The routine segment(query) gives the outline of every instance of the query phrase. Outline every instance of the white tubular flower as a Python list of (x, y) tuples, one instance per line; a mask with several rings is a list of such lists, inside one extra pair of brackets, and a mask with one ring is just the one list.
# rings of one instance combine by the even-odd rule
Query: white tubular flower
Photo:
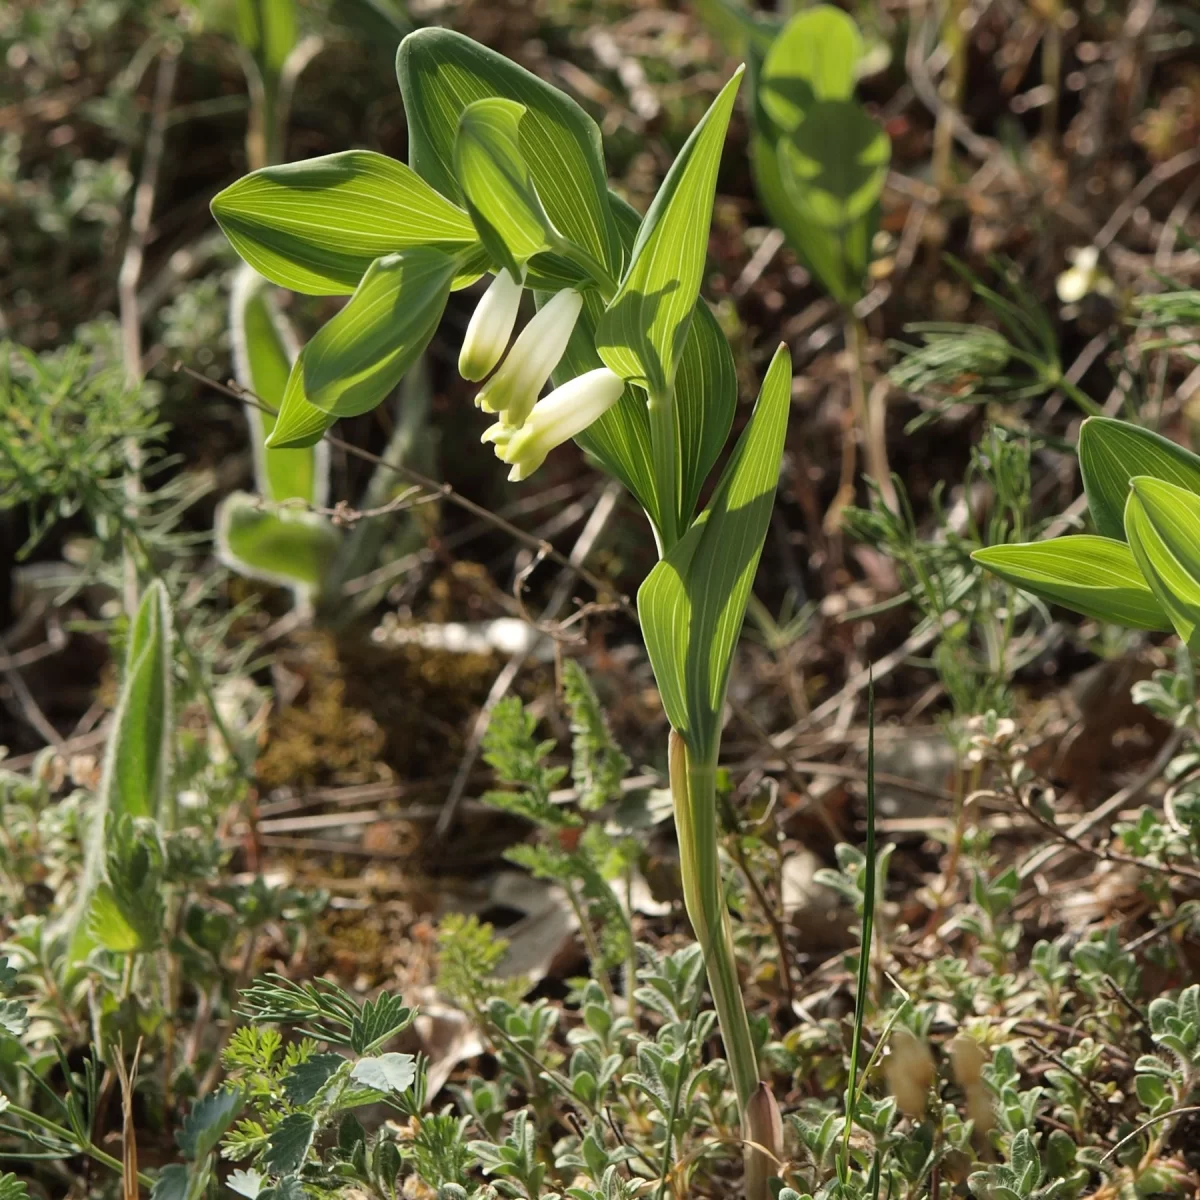
[(576, 290), (564, 289), (553, 296), (535, 315), (521, 332), (501, 366), (476, 397), (476, 404), (486, 412), (499, 413), (504, 424), (520, 427), (533, 409), (539, 394), (564, 353), (582, 307), (582, 297)]
[(459, 372), (464, 379), (475, 381), (483, 380), (497, 365), (509, 343), (518, 312), (522, 286), (507, 270), (502, 268), (497, 273), (475, 309), (469, 322), (459, 357)]
[(487, 430), (481, 440), (493, 443), (498, 457), (512, 466), (508, 479), (514, 482), (524, 480), (541, 466), (551, 449), (582, 433), (618, 401), (624, 390), (625, 380), (607, 368), (597, 368), (573, 379), (555, 390), (535, 405), (523, 424), (518, 427), (501, 421)]
[(1094, 245), (1068, 251), (1068, 257), (1074, 264), (1057, 277), (1056, 290), (1059, 300), (1064, 304), (1076, 304), (1093, 292), (1107, 297), (1114, 292), (1114, 285), (1101, 266), (1099, 252)]

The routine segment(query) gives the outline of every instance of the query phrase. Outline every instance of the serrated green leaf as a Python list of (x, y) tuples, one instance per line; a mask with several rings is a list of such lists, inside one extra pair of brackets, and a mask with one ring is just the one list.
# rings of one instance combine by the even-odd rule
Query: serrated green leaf
[(312, 1143), (315, 1131), (315, 1118), (301, 1112), (295, 1112), (284, 1118), (272, 1131), (261, 1164), (273, 1174), (285, 1175), (299, 1170), (304, 1163)]
[(282, 1085), (285, 1096), (294, 1104), (301, 1105), (307, 1104), (315, 1098), (342, 1065), (346, 1064), (346, 1059), (338, 1054), (327, 1053), (314, 1055), (303, 1062), (296, 1065), (285, 1077)]
[(147, 940), (145, 932), (126, 912), (109, 884), (103, 882), (98, 884), (93, 894), (87, 917), (88, 932), (96, 942), (110, 952), (122, 954), (138, 953), (152, 948), (156, 939)]
[(200, 1162), (214, 1150), (241, 1110), (244, 1098), (240, 1090), (232, 1088), (224, 1088), (197, 1101), (183, 1121), (182, 1125), (176, 1135), (176, 1140), (185, 1157), (193, 1162)]
[(304, 381), (304, 363), (309, 347), (305, 346), (293, 363), (272, 429), (263, 444), (269, 449), (303, 448), (316, 445), (338, 418), (314, 405), (307, 398)]
[(1139, 476), (1132, 479), (1125, 511), (1125, 528), (1130, 550), (1142, 574), (1181, 638), (1193, 652), (1200, 649), (1200, 495), (1158, 478)]
[(335, 417), (353, 416), (372, 410), (389, 394), (424, 350), (441, 320), (455, 271), (455, 260), (437, 249), (416, 247), (374, 261), (346, 306), (311, 339), (299, 361), (303, 364), (305, 399)]
[(514, 280), (524, 278), (524, 265), (534, 254), (549, 248), (551, 227), (520, 149), (520, 126), (527, 109), (513, 100), (494, 98), (473, 102), (461, 113), (454, 151), (456, 176), (468, 211), (481, 240), (495, 262), (507, 269)]
[(620, 376), (645, 388), (652, 399), (667, 396), (674, 383), (703, 277), (717, 172), (729, 119), (743, 72), (740, 67), (715, 99), (671, 167), (639, 229), (628, 269), (596, 329), (596, 348), (605, 365)]
[(1125, 514), (1130, 482), (1136, 476), (1147, 476), (1163, 480), (1194, 492), (1200, 492), (1200, 457), (1157, 433), (1118, 419), (1091, 417), (1084, 421), (1080, 431), (1078, 450), (1082, 479), (1090, 511), (1098, 532), (1106, 537), (1125, 540)]
[(151, 1200), (187, 1200), (189, 1195), (190, 1175), (188, 1168), (181, 1164), (171, 1164), (162, 1168), (151, 1191)]
[(1170, 620), (1144, 579), (1128, 546), (1122, 541), (1090, 535), (1076, 535), (1020, 545), (996, 545), (974, 552), (973, 559), (1000, 577), (1051, 602), (1093, 618), (1135, 628), (1158, 630), (1171, 629)]
[(351, 1078), (365, 1086), (386, 1094), (390, 1092), (402, 1093), (412, 1086), (416, 1079), (416, 1061), (413, 1055), (398, 1053), (388, 1053), (379, 1056), (364, 1058), (357, 1062), (351, 1072)]
[[(520, 149), (543, 207), (557, 232), (584, 249), (615, 277), (621, 270), (620, 244), (607, 200), (607, 182), (599, 127), (575, 102), (555, 88), (495, 52), (452, 30), (426, 27), (409, 35), (398, 48), (397, 71), (408, 123), (410, 165), (439, 192), (457, 202), (461, 197), (454, 166), (454, 148), (461, 114), (472, 102), (495, 97), (517, 102), (527, 108), (520, 129)], [(552, 255), (538, 255), (530, 263), (529, 286), (563, 286), (579, 280), (582, 274)], [(538, 280), (543, 265), (549, 266), (549, 274)]]
[[(351, 294), (375, 259), (418, 246), (438, 247), (455, 256), (479, 241), (468, 214), (440, 194), (408, 166), (375, 152), (354, 150), (251, 172), (218, 194), (212, 201), (212, 213), (239, 255), (269, 280), (297, 292), (320, 295)], [(463, 282), (478, 275), (463, 266)]]
[[(297, 338), (266, 287), (263, 278), (249, 266), (244, 266), (238, 274), (231, 292), (230, 326), (235, 374), (239, 384), (270, 409), (280, 410), (293, 365), (299, 351)], [(297, 499), (320, 506), (326, 503), (328, 488), (328, 451), (323, 442), (301, 449), (270, 449), (263, 444), (275, 427), (276, 415), (249, 401), (245, 408), (250, 429), (257, 488), (264, 497), (277, 501)]]
[(218, 556), (229, 567), (244, 576), (280, 586), (318, 592), (341, 543), (340, 533), (322, 514), (273, 506), (259, 497), (243, 492), (233, 492), (219, 503), (215, 515), (215, 544)]
[(29, 1019), (27, 1006), (20, 1001), (12, 998), (0, 999), (0, 1030), (14, 1037), (21, 1037), (29, 1026)]
[(718, 482), (712, 501), (675, 547), (651, 572), (638, 592), (638, 609), (646, 644), (667, 716), (699, 763), (709, 762), (717, 747), (729, 670), (773, 506), (791, 397), (790, 358), (781, 345), (767, 371), (755, 410)]

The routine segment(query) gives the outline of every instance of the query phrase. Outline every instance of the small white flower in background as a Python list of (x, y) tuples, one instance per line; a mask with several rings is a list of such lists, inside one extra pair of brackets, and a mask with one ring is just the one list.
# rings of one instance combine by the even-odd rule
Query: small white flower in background
[(481, 381), (494, 369), (506, 350), (517, 318), (522, 290), (522, 285), (505, 269), (500, 269), (480, 300), (469, 322), (459, 357), (459, 371), (464, 380)]
[(1114, 290), (1113, 282), (1100, 266), (1099, 251), (1094, 245), (1068, 251), (1068, 258), (1073, 265), (1057, 277), (1056, 289), (1059, 300), (1064, 304), (1076, 304), (1089, 294), (1111, 295)]
[(556, 294), (539, 310), (522, 331), (496, 373), (476, 396), (476, 405), (486, 411), (500, 414), (504, 424), (519, 428), (533, 409), (539, 394), (564, 353), (582, 307), (582, 297), (576, 290), (564, 289)]
[(618, 401), (624, 390), (624, 379), (603, 366), (579, 376), (556, 389), (536, 404), (520, 427), (501, 420), (486, 431), (483, 440), (494, 444), (498, 458), (512, 466), (508, 479), (515, 482), (525, 479), (540, 467), (550, 450), (582, 433)]

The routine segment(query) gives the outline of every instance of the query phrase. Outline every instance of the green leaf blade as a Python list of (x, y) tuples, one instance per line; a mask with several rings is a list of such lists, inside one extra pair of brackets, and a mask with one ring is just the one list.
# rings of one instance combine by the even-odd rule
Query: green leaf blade
[(347, 305), (312, 338), (302, 355), (304, 392), (309, 403), (335, 417), (353, 416), (372, 410), (396, 386), (427, 346), (442, 316), (456, 269), (456, 260), (430, 247), (416, 247), (374, 261)]
[(516, 101), (494, 98), (473, 102), (461, 114), (454, 152), (456, 174), (468, 211), (481, 240), (496, 262), (507, 269), (515, 280), (523, 279), (525, 263), (535, 254), (549, 248), (549, 224), (520, 149), (520, 126), (527, 109)]
[(731, 661), (774, 503), (791, 395), (790, 358), (781, 346), (768, 369), (755, 410), (725, 469), (710, 504), (679, 542), (648, 576), (638, 593), (638, 608), (647, 647), (667, 716), (699, 763), (711, 763), (716, 752)]
[(997, 545), (976, 551), (971, 557), (1004, 580), (1046, 600), (1092, 618), (1139, 629), (1170, 630), (1170, 620), (1143, 577), (1128, 546), (1121, 541), (1089, 535), (1074, 535), (1040, 542), (1017, 545)]
[(215, 539), (218, 557), (228, 566), (243, 576), (310, 594), (319, 591), (341, 543), (339, 532), (324, 516), (311, 512), (275, 506), (259, 497), (243, 492), (233, 492), (218, 504), (215, 523)]
[(1176, 632), (1193, 652), (1200, 650), (1200, 495), (1158, 478), (1139, 476), (1132, 479), (1125, 514), (1125, 529), (1132, 555), (1149, 586), (1167, 614)]
[(1200, 492), (1200, 457), (1153, 431), (1117, 419), (1092, 417), (1084, 421), (1080, 431), (1078, 450), (1082, 479), (1090, 511), (1098, 532), (1103, 536), (1125, 541), (1125, 515), (1131, 480), (1139, 475), (1157, 478), (1194, 492)]
[(458, 200), (461, 195), (454, 168), (454, 146), (461, 114), (472, 102), (497, 97), (517, 102), (528, 110), (521, 123), (520, 148), (541, 202), (556, 231), (579, 245), (615, 275), (621, 268), (620, 242), (607, 200), (607, 182), (599, 127), (581, 108), (559, 90), (495, 52), (454, 31), (432, 27), (415, 31), (402, 42), (397, 55), (397, 72), (409, 128), (410, 162), (414, 170), (445, 196)]
[(478, 239), (468, 214), (440, 194), (407, 165), (371, 151), (354, 150), (252, 172), (220, 192), (211, 203), (212, 213), (239, 255), (270, 281), (298, 292), (317, 295), (351, 294), (376, 258), (417, 246), (435, 246), (452, 254), (469, 249)]
[(631, 253), (631, 264), (595, 332), (597, 349), (604, 364), (623, 378), (641, 385), (654, 397), (665, 396), (673, 385), (703, 276), (718, 167), (730, 116), (744, 70), (740, 67), (715, 99), (671, 167), (641, 225)]

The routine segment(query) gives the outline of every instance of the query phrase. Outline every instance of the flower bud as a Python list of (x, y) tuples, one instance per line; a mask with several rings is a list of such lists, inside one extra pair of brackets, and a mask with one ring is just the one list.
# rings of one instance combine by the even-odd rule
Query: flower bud
[(485, 411), (499, 413), (504, 424), (515, 427), (523, 424), (533, 408), (541, 391), (564, 353), (582, 307), (582, 297), (576, 290), (564, 289), (553, 296), (535, 315), (521, 332), (501, 366), (476, 397), (476, 404)]
[(583, 432), (618, 401), (624, 390), (624, 380), (609, 369), (601, 367), (583, 374), (556, 389), (535, 405), (522, 424), (514, 425), (502, 420), (487, 430), (481, 440), (493, 443), (498, 457), (511, 466), (509, 481), (522, 481), (541, 466), (550, 450)]
[(518, 312), (522, 286), (506, 269), (500, 269), (477, 305), (468, 325), (459, 357), (459, 372), (464, 379), (475, 381), (484, 379), (497, 365), (509, 343)]

